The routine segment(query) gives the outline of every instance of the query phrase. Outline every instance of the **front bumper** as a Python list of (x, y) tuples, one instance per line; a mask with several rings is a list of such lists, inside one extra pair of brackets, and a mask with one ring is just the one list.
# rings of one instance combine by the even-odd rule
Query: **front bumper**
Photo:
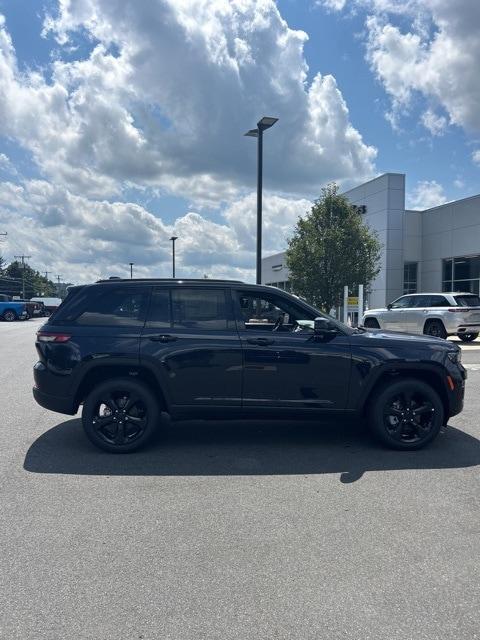
[(449, 383), (447, 386), (448, 390), (448, 410), (449, 418), (458, 414), (462, 411), (464, 406), (465, 384), (467, 377), (467, 372), (461, 364), (458, 366), (449, 368), (449, 376), (453, 385), (452, 389)]

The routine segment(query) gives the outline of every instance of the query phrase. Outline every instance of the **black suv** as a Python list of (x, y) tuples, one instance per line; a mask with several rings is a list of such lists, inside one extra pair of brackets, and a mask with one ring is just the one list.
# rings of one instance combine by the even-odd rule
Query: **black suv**
[(366, 415), (373, 431), (385, 444), (398, 449), (417, 449), (432, 441), (450, 417), (462, 411), (466, 373), (460, 362), (460, 347), (442, 339), (375, 330), (352, 329), (326, 316), (297, 297), (271, 287), (216, 280), (110, 280), (70, 288), (67, 298), (37, 334), (36, 346), (40, 360), (34, 365), (34, 397), (41, 406), (73, 416), (83, 403), (83, 426), (92, 443), (111, 452), (131, 452), (149, 441), (159, 422), (161, 411), (169, 412), (173, 419), (192, 417), (301, 417), (346, 414)]

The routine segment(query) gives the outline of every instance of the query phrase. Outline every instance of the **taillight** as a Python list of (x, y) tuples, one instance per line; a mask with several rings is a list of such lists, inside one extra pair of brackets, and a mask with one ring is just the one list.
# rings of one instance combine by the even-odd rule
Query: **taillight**
[(40, 342), (44, 342), (53, 343), (51, 342), (60, 343), (64, 343), (70, 340), (71, 336), (66, 334), (58, 333), (53, 333), (49, 332), (39, 331), (37, 334), (37, 340)]

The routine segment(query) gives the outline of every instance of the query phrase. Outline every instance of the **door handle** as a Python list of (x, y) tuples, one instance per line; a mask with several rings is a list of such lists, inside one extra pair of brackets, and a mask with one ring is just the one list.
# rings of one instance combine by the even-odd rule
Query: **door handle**
[(161, 334), (157, 335), (152, 335), (148, 338), (152, 341), (156, 341), (164, 343), (176, 341), (178, 338), (175, 336), (170, 335), (166, 334)]
[(273, 339), (260, 337), (258, 338), (248, 338), (247, 341), (250, 344), (265, 346), (269, 345), (274, 344), (275, 340)]

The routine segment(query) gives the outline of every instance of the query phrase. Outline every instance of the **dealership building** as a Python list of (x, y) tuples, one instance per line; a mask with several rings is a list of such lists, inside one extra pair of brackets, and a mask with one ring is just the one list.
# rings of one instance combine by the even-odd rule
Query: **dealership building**
[[(344, 194), (355, 205), (367, 224), (376, 231), (382, 246), (380, 274), (371, 285), (367, 300), (369, 308), (382, 307), (404, 293), (448, 291), (468, 291), (479, 293), (480, 273), (480, 195), (474, 196), (421, 211), (405, 209), (405, 174), (387, 173), (348, 191)], [(290, 291), (289, 274), (285, 261), (285, 252), (262, 259), (262, 282)]]

